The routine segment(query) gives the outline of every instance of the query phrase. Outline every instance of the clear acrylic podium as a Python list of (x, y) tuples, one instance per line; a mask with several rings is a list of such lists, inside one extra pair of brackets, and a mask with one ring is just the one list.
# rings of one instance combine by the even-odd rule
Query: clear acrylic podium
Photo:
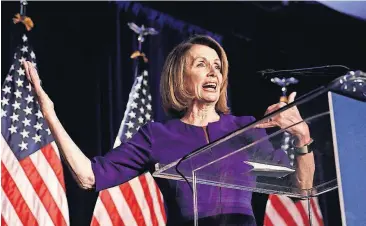
[[(194, 150), (184, 157), (166, 165), (157, 164), (153, 176), (174, 180), (186, 181), (192, 188), (192, 194), (195, 226), (200, 218), (200, 192), (199, 185), (203, 184), (231, 189), (237, 189), (260, 193), (285, 195), (289, 197), (305, 199), (323, 194), (338, 187), (339, 177), (339, 168), (335, 158), (338, 154), (335, 130), (337, 121), (347, 116), (342, 114), (334, 103), (334, 95), (341, 95), (346, 101), (355, 101), (356, 105), (349, 111), (358, 111), (365, 109), (366, 91), (366, 76), (363, 72), (351, 73), (336, 79), (326, 86), (317, 89), (299, 98), (294, 102), (266, 116), (203, 147), (198, 150)], [(294, 106), (298, 108), (303, 119), (308, 124), (313, 142), (309, 147), (313, 152), (315, 164), (315, 169), (312, 186), (302, 189), (297, 182), (296, 177), (299, 170), (294, 144), (295, 140), (293, 136), (286, 131), (291, 131), (291, 127), (282, 129), (276, 128), (267, 129), (265, 134), (263, 129), (255, 128), (257, 124), (267, 121), (272, 117), (278, 117), (282, 112), (292, 110)], [(360, 120), (366, 123), (366, 110), (363, 114), (359, 114)], [(297, 122), (294, 126), (304, 122)], [(366, 140), (366, 131), (362, 130), (365, 134)]]

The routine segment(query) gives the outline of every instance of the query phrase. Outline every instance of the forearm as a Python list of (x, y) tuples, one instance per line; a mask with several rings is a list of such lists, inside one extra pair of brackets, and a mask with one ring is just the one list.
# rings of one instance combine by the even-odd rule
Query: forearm
[[(312, 152), (305, 154), (297, 155), (296, 159), (297, 161), (297, 167), (296, 180), (297, 184), (300, 189), (308, 189), (312, 188), (315, 169), (314, 154)], [(302, 123), (304, 124), (302, 126), (306, 129), (303, 129), (304, 133), (302, 133), (296, 134), (297, 138), (297, 147), (305, 147), (307, 151), (307, 147), (310, 142), (311, 144), (311, 139), (309, 129), (306, 123)]]
[(296, 156), (298, 157), (296, 158), (297, 162), (296, 179), (297, 186), (301, 189), (309, 189), (313, 187), (313, 180), (315, 169), (314, 157), (313, 153), (308, 153), (308, 154)]
[(62, 125), (54, 111), (50, 111), (52, 112), (44, 115), (52, 134), (59, 149), (61, 153), (69, 167), (74, 177), (81, 188), (86, 189), (92, 189), (95, 183), (95, 180), (91, 165), (91, 161), (84, 154), (73, 141), (68, 134)]
[(44, 117), (49, 127), (57, 145), (61, 153), (72, 172), (76, 180), (81, 187), (85, 189), (89, 189), (93, 187), (95, 183), (95, 179), (93, 171), (92, 172), (91, 162), (81, 151), (73, 141), (67, 133), (58, 119), (54, 109), (53, 103), (41, 86), (41, 82), (38, 75), (37, 70), (33, 66), (31, 62), (27, 61), (23, 61), (22, 63), (25, 69), (25, 73), (29, 81), (33, 86), (35, 92), (37, 96), (38, 102)]

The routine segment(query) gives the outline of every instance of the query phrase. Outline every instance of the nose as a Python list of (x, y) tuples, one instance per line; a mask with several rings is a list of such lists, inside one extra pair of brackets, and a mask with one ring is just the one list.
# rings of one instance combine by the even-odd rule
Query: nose
[(215, 70), (214, 65), (210, 64), (209, 68), (209, 72), (208, 72), (207, 76), (212, 77), (217, 77), (217, 73), (218, 73), (216, 69)]

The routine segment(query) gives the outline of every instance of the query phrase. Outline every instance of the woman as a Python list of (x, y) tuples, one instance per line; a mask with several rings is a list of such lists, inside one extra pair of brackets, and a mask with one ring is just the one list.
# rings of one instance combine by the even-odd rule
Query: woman
[[(158, 162), (164, 164), (169, 163), (204, 145), (254, 121), (253, 117), (246, 116), (238, 117), (230, 115), (227, 105), (228, 63), (225, 51), (215, 40), (206, 36), (196, 36), (176, 46), (166, 59), (162, 74), (160, 90), (165, 111), (175, 118), (164, 123), (152, 122), (146, 124), (129, 140), (105, 155), (88, 159), (72, 140), (62, 126), (58, 119), (52, 102), (41, 86), (37, 72), (28, 61), (24, 63), (27, 77), (33, 85), (44, 117), (48, 124), (59, 148), (73, 172), (78, 183), (83, 189), (90, 189), (94, 188), (98, 191), (121, 184), (152, 168), (154, 164)], [(251, 205), (251, 192), (229, 189), (221, 189), (205, 185), (199, 185), (199, 214), (201, 218), (201, 225), (256, 225)], [(169, 225), (188, 224), (193, 219), (192, 194), (186, 183), (169, 180), (159, 180), (159, 186), (163, 193), (166, 204)], [(269, 121), (258, 126), (259, 128), (248, 135), (250, 139), (257, 139), (266, 134), (262, 128), (277, 126), (284, 128), (302, 120), (300, 115), (296, 108), (292, 108)], [(309, 153), (297, 156), (299, 170), (297, 176), (298, 183), (300, 188), (311, 188), (314, 166), (313, 154)], [(304, 147), (311, 142), (309, 130), (306, 123), (301, 123), (288, 130), (298, 138), (297, 147)], [(267, 114), (285, 105), (284, 103), (278, 103), (268, 107)], [(278, 152), (275, 157), (280, 162), (286, 161), (286, 155)], [(294, 99), (296, 94), (292, 93), (289, 98), (291, 103)]]

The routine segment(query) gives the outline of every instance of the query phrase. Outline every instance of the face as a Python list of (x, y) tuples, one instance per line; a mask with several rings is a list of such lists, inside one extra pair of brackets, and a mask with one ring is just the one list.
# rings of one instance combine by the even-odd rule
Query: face
[(219, 100), (220, 92), (220, 88), (222, 84), (221, 62), (217, 53), (214, 49), (204, 45), (193, 45), (188, 53), (188, 57), (185, 74), (189, 79), (187, 79), (189, 91), (195, 94), (195, 99), (200, 102), (211, 103), (215, 103)]

